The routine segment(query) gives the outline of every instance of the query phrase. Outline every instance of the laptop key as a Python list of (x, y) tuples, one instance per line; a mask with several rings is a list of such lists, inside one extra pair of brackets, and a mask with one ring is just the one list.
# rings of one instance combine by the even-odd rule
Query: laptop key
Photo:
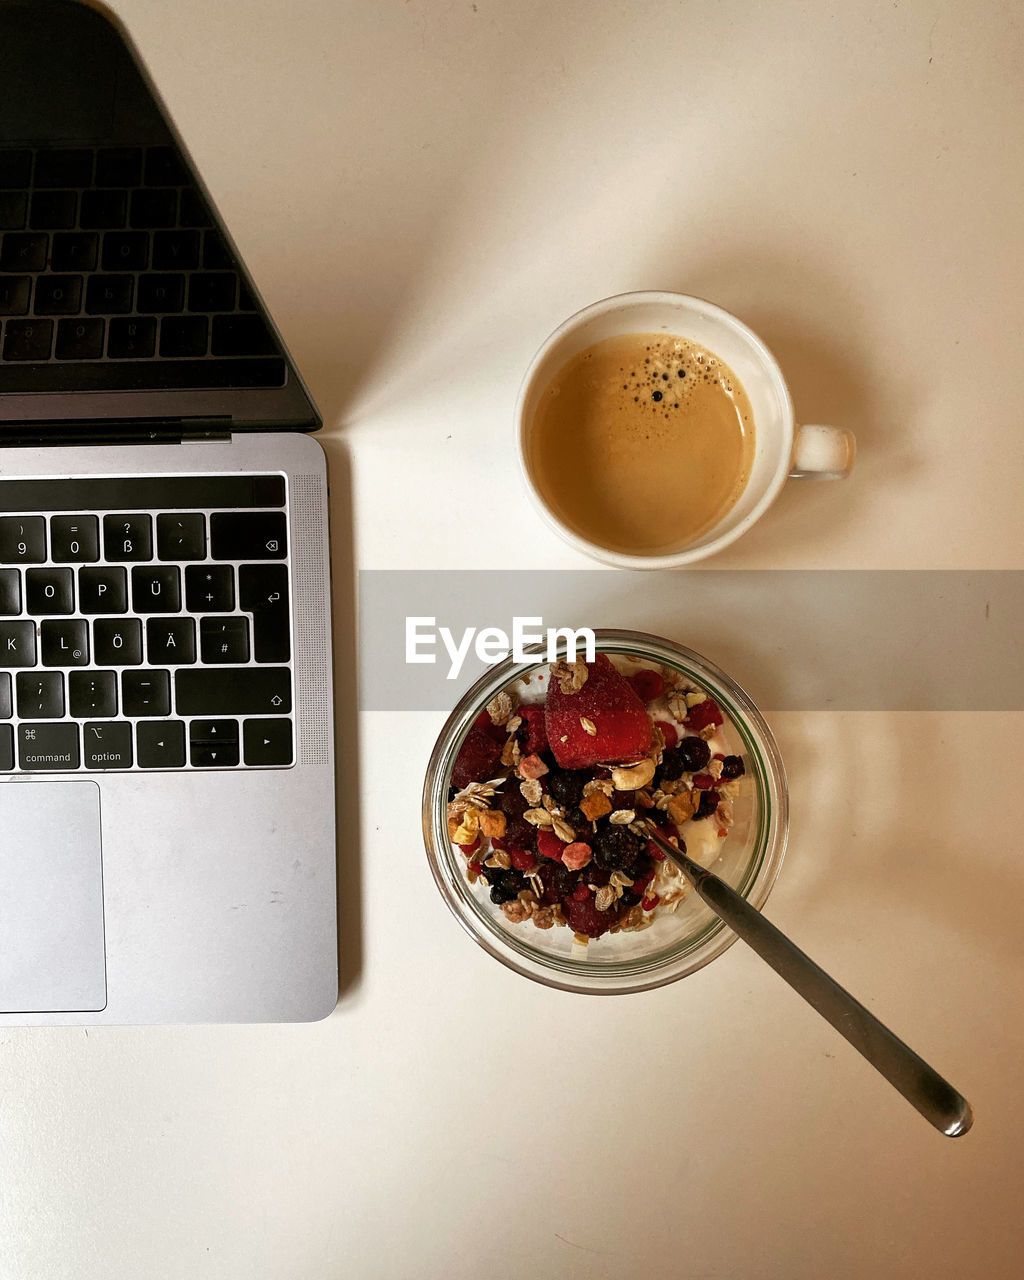
[(152, 317), (122, 317), (112, 318), (109, 325), (108, 346), (108, 355), (115, 360), (126, 359), (149, 358), (155, 354), (157, 320)]
[(249, 644), (248, 621), (244, 616), (231, 615), (212, 618), (205, 617), (200, 620), (200, 652), (202, 662), (214, 664), (225, 664), (246, 663), (249, 658)]
[(53, 322), (49, 320), (9, 320), (6, 324), (2, 359), (12, 361), (44, 361), (49, 358), (53, 339)]
[(28, 201), (26, 191), (6, 191), (0, 190), (0, 231), (19, 230), (25, 228)]
[(203, 316), (169, 316), (162, 320), (160, 338), (160, 356), (167, 357), (199, 358), (207, 354), (209, 319)]
[(147, 653), (149, 662), (176, 665), (190, 664), (196, 662), (195, 622), (191, 617), (164, 618), (147, 618), (146, 629)]
[(19, 188), (28, 187), (31, 181), (32, 159), (32, 151), (25, 149), (16, 150), (10, 149), (0, 149), (0, 189)]
[(123, 314), (131, 311), (134, 285), (134, 277), (130, 275), (96, 275), (88, 280), (86, 292), (86, 311), (91, 314)]
[(179, 211), (179, 225), (183, 228), (206, 228), (212, 226), (212, 220), (206, 205), (199, 192), (193, 187), (186, 187), (180, 192)]
[(243, 758), (246, 765), (291, 765), (293, 758), (292, 733), (291, 721), (286, 718), (269, 719), (249, 719), (243, 722)]
[(151, 769), (183, 767), (186, 763), (185, 742), (185, 724), (178, 720), (162, 720), (158, 722), (151, 721), (137, 723), (136, 730), (137, 762), (139, 767)]
[(51, 516), (50, 524), (51, 559), (56, 562), (76, 563), (97, 561), (99, 556), (98, 518), (93, 515), (73, 515), (69, 516)]
[(175, 227), (177, 219), (177, 191), (173, 189), (137, 189), (131, 193), (129, 223), (134, 228), (150, 229)]
[(122, 706), (124, 715), (134, 717), (164, 717), (170, 714), (170, 673), (166, 670), (143, 669), (122, 671)]
[(14, 769), (14, 735), (13, 726), (6, 724), (0, 726), (0, 770), (7, 772)]
[(288, 667), (251, 666), (239, 667), (184, 667), (174, 673), (175, 708), (178, 715), (190, 716), (217, 715), (263, 715), (286, 714), (291, 711), (291, 676)]
[(162, 513), (157, 516), (157, 557), (161, 560), (203, 560), (206, 554), (206, 541), (205, 518), (201, 513)]
[(88, 622), (84, 619), (46, 619), (40, 623), (40, 648), (42, 664), (48, 667), (83, 667), (89, 664), (89, 649)]
[(0, 671), (0, 719), (10, 719), (13, 713), (12, 686), (10, 672)]
[(63, 275), (45, 275), (37, 278), (34, 305), (34, 312), (39, 315), (66, 315), (77, 314), (81, 307), (83, 281), (81, 276)]
[(288, 662), (290, 655), (290, 629), (287, 566), (270, 562), (269, 564), (239, 566), (239, 590), (240, 608), (253, 614), (253, 652), (256, 662)]
[(268, 355), (276, 352), (277, 346), (272, 334), (261, 316), (253, 314), (215, 315), (212, 328), (211, 349), (213, 356), (252, 355)]
[(46, 537), (44, 516), (11, 516), (0, 518), (0, 561), (7, 564), (41, 562), (46, 561)]
[(152, 559), (152, 521), (150, 515), (143, 513), (119, 513), (103, 516), (103, 529), (105, 558), (112, 561), (143, 561)]
[(55, 358), (61, 360), (99, 359), (103, 354), (105, 323), (103, 317), (89, 318), (62, 319), (58, 322), (57, 335), (54, 352)]
[(96, 234), (88, 232), (68, 232), (54, 234), (51, 252), (51, 266), (54, 271), (63, 272), (81, 272), (93, 270), (97, 264), (98, 256), (99, 238)]
[(167, 313), (179, 312), (183, 309), (185, 294), (185, 276), (176, 274), (144, 274), (139, 277), (138, 286), (138, 306), (140, 310), (162, 314)]
[(199, 233), (195, 230), (157, 230), (153, 236), (152, 257), (152, 265), (155, 270), (191, 270), (199, 266)]
[(124, 190), (89, 190), (82, 193), (81, 205), (79, 217), (80, 225), (84, 230), (96, 231), (119, 230), (125, 226), (127, 218), (128, 192)]
[(145, 160), (145, 183), (149, 186), (179, 186), (188, 182), (189, 178), (184, 165), (173, 147), (157, 146), (147, 149)]
[(229, 272), (196, 272), (189, 279), (188, 310), (205, 312), (230, 311), (234, 309), (236, 297), (236, 276)]
[(35, 272), (45, 270), (49, 245), (49, 238), (46, 234), (9, 232), (4, 234), (0, 248), (0, 271), (15, 272)]
[(11, 568), (0, 569), (0, 615), (18, 615), (21, 611), (21, 587), (19, 570)]
[(74, 611), (74, 591), (72, 570), (67, 568), (34, 568), (26, 571), (25, 586), (27, 613), (40, 615), (69, 614)]
[(98, 717), (110, 718), (116, 716), (118, 708), (117, 685), (117, 673), (109, 670), (69, 671), (68, 678), (69, 711), (71, 716), (79, 718)]
[(16, 675), (16, 695), (18, 716), (23, 719), (28, 718), (61, 718), (64, 714), (64, 690), (63, 677), (60, 672), (29, 672), (21, 671)]
[(109, 566), (79, 569), (79, 610), (85, 614), (118, 614), (127, 612), (127, 576), (124, 568)]
[(211, 557), (216, 560), (282, 560), (287, 554), (287, 533), (286, 518), (284, 512), (220, 512), (210, 515)]
[(115, 186), (133, 187), (139, 185), (142, 179), (142, 166), (143, 154), (141, 148), (105, 148), (98, 151), (96, 159), (96, 186)]
[(121, 619), (99, 619), (93, 622), (95, 662), (103, 666), (120, 666), (138, 665), (142, 664), (142, 639), (141, 620), (129, 617)]
[(78, 727), (75, 723), (22, 723), (17, 726), (18, 759), (20, 767), (25, 770), (53, 770), (78, 769), (80, 762)]
[(0, 316), (10, 316), (25, 315), (28, 310), (29, 300), (31, 289), (31, 277), (26, 275), (0, 277)]
[(132, 726), (126, 721), (107, 721), (98, 723), (87, 722), (83, 727), (82, 739), (83, 745), (83, 762), (88, 769), (129, 769), (132, 764)]
[(235, 267), (235, 260), (226, 242), (220, 232), (214, 229), (210, 229), (205, 232), (203, 240), (203, 267), (212, 270), (229, 270)]
[(93, 173), (93, 154), (91, 150), (79, 149), (39, 150), (36, 156), (34, 183), (35, 187), (86, 187), (92, 183)]
[(56, 230), (69, 229), (75, 226), (77, 211), (77, 191), (35, 191), (32, 195), (29, 214), (29, 225), (32, 230)]
[(233, 611), (235, 598), (234, 585), (234, 571), (230, 565), (190, 565), (185, 568), (186, 607), (190, 612), (207, 614)]
[(190, 725), (189, 737), (190, 761), (194, 767), (224, 767), (237, 765), (239, 761), (239, 744), (238, 721), (218, 719), (214, 720), (194, 720)]
[(0, 621), (0, 664), (5, 668), (22, 668), (34, 666), (36, 661), (36, 633), (34, 621)]
[(157, 566), (137, 566), (132, 568), (132, 603), (135, 612), (140, 614), (163, 613), (177, 613), (181, 606), (181, 586), (180, 571), (176, 565), (161, 565)]
[(103, 236), (102, 265), (104, 271), (144, 270), (148, 267), (149, 247), (149, 235), (143, 231), (107, 231)]

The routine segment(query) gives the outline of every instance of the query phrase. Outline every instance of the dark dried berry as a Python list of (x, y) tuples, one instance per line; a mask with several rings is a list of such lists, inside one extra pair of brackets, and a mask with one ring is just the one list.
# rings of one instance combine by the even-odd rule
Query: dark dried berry
[(578, 807), (582, 799), (584, 786), (588, 776), (582, 771), (562, 769), (555, 767), (545, 777), (548, 792), (560, 805), (570, 808)]
[(608, 824), (593, 837), (592, 846), (594, 860), (599, 866), (609, 870), (624, 870), (631, 866), (643, 849), (644, 841), (625, 826)]
[(741, 757), (737, 755), (724, 756), (722, 763), (722, 779), (734, 779), (743, 775), (745, 771), (744, 763)]
[(595, 888), (602, 887), (609, 883), (611, 872), (592, 861), (580, 872), (580, 882)]
[(497, 881), (493, 883), (490, 892), (490, 900), (497, 905), (514, 900), (525, 886), (525, 879), (521, 873), (511, 869), (502, 871)]
[(627, 909), (637, 904), (641, 901), (641, 895), (626, 888), (618, 901), (620, 906)]
[(499, 798), (498, 802), (500, 810), (509, 818), (522, 817), (529, 805), (522, 793), (515, 778), (509, 778), (504, 784), (498, 793)]
[(684, 772), (696, 772), (703, 769), (711, 759), (711, 751), (707, 742), (697, 736), (688, 736), (683, 738), (676, 749), (679, 754)]
[(718, 806), (720, 798), (718, 792), (714, 790), (705, 790), (700, 792), (700, 799), (699, 806), (696, 812), (693, 816), (695, 820), (706, 818), (715, 812)]
[(662, 761), (657, 770), (657, 781), (659, 785), (663, 781), (677, 781), (686, 770), (678, 748), (668, 748), (663, 753)]

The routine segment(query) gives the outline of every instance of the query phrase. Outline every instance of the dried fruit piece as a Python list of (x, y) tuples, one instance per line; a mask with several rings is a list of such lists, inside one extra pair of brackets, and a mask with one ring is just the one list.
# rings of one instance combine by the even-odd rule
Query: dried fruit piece
[(629, 682), (642, 700), (647, 703), (661, 696), (665, 689), (665, 684), (661, 675), (656, 671), (649, 669), (642, 669), (628, 677)]
[(562, 863), (571, 870), (576, 871), (580, 870), (591, 861), (592, 853), (591, 846), (583, 842), (574, 842), (562, 848), (561, 857)]
[(474, 727), (469, 730), (452, 767), (451, 784), (461, 789), (473, 781), (480, 782), (493, 778), (499, 767), (502, 753), (500, 745), (483, 730)]
[[(558, 681), (549, 686), (545, 715), (547, 735), (556, 761), (562, 768), (579, 769), (597, 764), (639, 759), (647, 754), (651, 744), (651, 725), (643, 704), (622, 674), (609, 663), (586, 664), (589, 677), (581, 688), (570, 694), (564, 693)], [(583, 725), (582, 720), (588, 720), (595, 730), (592, 735)]]
[(612, 812), (612, 802), (602, 791), (596, 790), (582, 800), (579, 807), (583, 814), (591, 821), (595, 821), (599, 818)]
[(507, 819), (505, 814), (499, 811), (485, 810), (480, 815), (479, 822), (480, 832), (489, 838), (495, 837), (500, 838), (504, 837), (507, 825)]

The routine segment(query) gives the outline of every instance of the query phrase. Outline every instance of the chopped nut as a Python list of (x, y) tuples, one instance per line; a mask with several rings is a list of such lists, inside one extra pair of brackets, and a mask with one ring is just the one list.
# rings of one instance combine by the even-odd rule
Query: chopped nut
[(551, 665), (551, 678), (558, 681), (561, 691), (565, 695), (571, 695), (577, 693), (587, 681), (589, 674), (585, 662), (579, 661), (568, 663), (563, 660), (559, 660)]
[(666, 695), (666, 704), (669, 711), (674, 718), (679, 721), (684, 720), (688, 712), (688, 708), (685, 695), (677, 689), (673, 689)]
[(521, 716), (515, 715), (506, 722), (505, 728), (507, 733), (511, 734), (516, 733), (523, 723)]
[(501, 909), (508, 920), (512, 923), (521, 923), (529, 917), (530, 913), (528, 907), (518, 900), (503, 903)]
[(610, 824), (617, 825), (627, 825), (633, 822), (635, 818), (635, 811), (631, 809), (627, 810), (623, 809), (612, 812), (609, 816), (608, 820)]
[(520, 789), (521, 793), (531, 807), (540, 805), (544, 794), (542, 785), (538, 779), (527, 779), (520, 783)]
[(689, 691), (685, 696), (686, 703), (688, 708), (692, 708), (698, 705), (707, 699), (707, 694), (702, 691)]
[(487, 810), (480, 815), (479, 826), (481, 833), (489, 838), (496, 837), (500, 839), (506, 834), (507, 820), (505, 813), (498, 811)]
[(549, 772), (548, 766), (538, 755), (532, 754), (520, 759), (518, 766), (518, 771), (521, 776), (528, 779), (538, 779)]
[(600, 911), (605, 911), (609, 909), (616, 899), (615, 889), (609, 884), (598, 889), (595, 895), (595, 908)]
[(585, 717), (580, 717), (580, 722), (581, 726), (588, 735), (592, 737), (596, 737), (598, 731), (596, 725), (589, 719)]
[(710, 741), (715, 735), (717, 730), (717, 726), (713, 724), (710, 724), (699, 730), (698, 736), (705, 741)]
[(726, 799), (721, 799), (717, 808), (716, 813), (718, 819), (722, 827), (729, 828), (734, 824), (734, 817), (731, 802)]
[(552, 820), (551, 815), (546, 808), (533, 808), (525, 811), (523, 816), (526, 821), (539, 828), (549, 828), (552, 824)]
[(648, 758), (630, 766), (620, 766), (612, 769), (612, 782), (615, 789), (623, 791), (635, 790), (647, 786), (653, 779), (656, 769), (653, 760)]
[(538, 899), (532, 889), (524, 889), (519, 892), (517, 896), (518, 900), (532, 913), (538, 907)]
[(641, 926), (643, 922), (645, 914), (641, 905), (637, 904), (632, 907), (620, 921), (620, 927), (624, 930), (634, 930)]
[(704, 770), (712, 777), (717, 780), (721, 777), (723, 766), (723, 761), (712, 759)]
[(675, 824), (679, 826), (693, 816), (699, 805), (699, 797), (695, 791), (684, 791), (672, 797), (667, 807), (667, 812)]
[(552, 928), (555, 922), (553, 909), (550, 905), (538, 909), (532, 913), (532, 920), (535, 927), (545, 930)]
[(580, 809), (591, 822), (612, 811), (612, 803), (606, 794), (602, 791), (594, 791), (583, 799), (580, 805)]
[(501, 691), (488, 703), (486, 709), (493, 725), (505, 725), (515, 711), (515, 704), (510, 693), (506, 691)]

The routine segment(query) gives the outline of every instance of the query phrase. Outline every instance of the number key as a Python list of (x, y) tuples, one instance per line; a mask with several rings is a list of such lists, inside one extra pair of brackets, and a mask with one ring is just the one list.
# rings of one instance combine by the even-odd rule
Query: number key
[(0, 561), (8, 564), (42, 562), (46, 560), (46, 547), (45, 522), (43, 516), (0, 517)]
[(148, 514), (120, 514), (104, 516), (104, 542), (105, 558), (114, 561), (144, 561), (152, 558), (152, 520)]
[(73, 516), (54, 516), (50, 518), (51, 560), (60, 563), (96, 562), (99, 558), (98, 517), (91, 515)]

